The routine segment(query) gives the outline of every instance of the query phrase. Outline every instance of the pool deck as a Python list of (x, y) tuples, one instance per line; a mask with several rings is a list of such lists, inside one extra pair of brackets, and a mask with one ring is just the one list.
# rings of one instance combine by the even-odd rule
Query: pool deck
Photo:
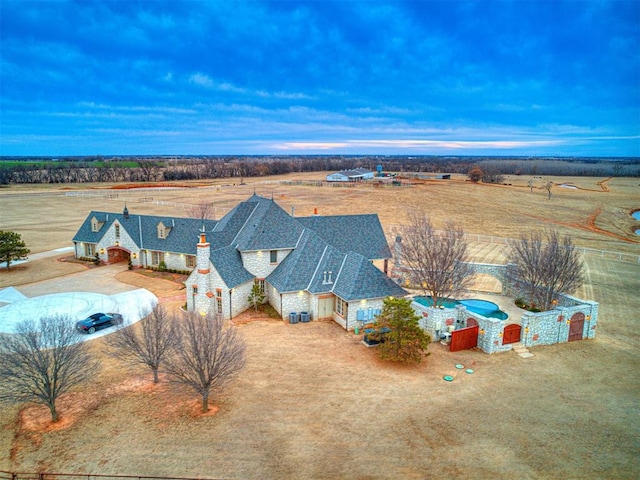
[(508, 324), (520, 324), (522, 315), (526, 310), (517, 307), (514, 302), (514, 298), (500, 295), (501, 294), (494, 294), (471, 291), (464, 299), (477, 299), (490, 301), (498, 305), (500, 309), (508, 314), (509, 318), (504, 321)]

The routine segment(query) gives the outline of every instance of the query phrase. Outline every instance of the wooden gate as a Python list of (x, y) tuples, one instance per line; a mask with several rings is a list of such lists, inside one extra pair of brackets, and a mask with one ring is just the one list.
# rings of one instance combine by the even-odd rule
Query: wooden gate
[(503, 333), (503, 345), (519, 342), (521, 335), (521, 326), (516, 324), (510, 324), (505, 327)]
[(477, 343), (479, 327), (475, 326), (469, 327), (453, 331), (451, 335), (450, 351), (453, 352), (464, 350), (476, 347)]
[(581, 340), (583, 337), (583, 333), (585, 317), (583, 313), (578, 312), (571, 317), (570, 322), (568, 340), (569, 342), (574, 341)]

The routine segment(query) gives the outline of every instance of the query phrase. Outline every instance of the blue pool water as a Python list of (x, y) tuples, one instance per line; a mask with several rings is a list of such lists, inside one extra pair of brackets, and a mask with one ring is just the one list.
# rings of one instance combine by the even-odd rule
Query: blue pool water
[[(444, 308), (455, 308), (456, 305), (463, 305), (466, 309), (470, 311), (488, 318), (495, 318), (501, 320), (506, 320), (509, 315), (505, 312), (501, 311), (498, 305), (492, 302), (478, 299), (467, 299), (463, 300), (448, 300), (444, 302)], [(415, 297), (413, 300), (425, 306), (430, 307), (434, 305), (431, 297)]]

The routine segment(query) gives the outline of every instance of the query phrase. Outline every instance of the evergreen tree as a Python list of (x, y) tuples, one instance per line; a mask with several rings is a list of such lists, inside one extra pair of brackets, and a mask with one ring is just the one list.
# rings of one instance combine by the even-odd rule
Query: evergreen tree
[(384, 301), (384, 306), (373, 327), (375, 332), (370, 337), (381, 342), (377, 348), (381, 359), (410, 363), (420, 363), (429, 345), (431, 337), (419, 327), (419, 318), (411, 307), (411, 300), (402, 298), (389, 298)]
[(21, 238), (21, 235), (15, 232), (9, 231), (4, 231), (0, 230), (0, 263), (5, 262), (8, 271), (11, 263), (15, 260), (25, 259), (30, 252)]
[(261, 288), (261, 287), (258, 283), (254, 283), (250, 294), (247, 298), (247, 300), (254, 308), (257, 311), (259, 305), (263, 304), (265, 300), (265, 295)]

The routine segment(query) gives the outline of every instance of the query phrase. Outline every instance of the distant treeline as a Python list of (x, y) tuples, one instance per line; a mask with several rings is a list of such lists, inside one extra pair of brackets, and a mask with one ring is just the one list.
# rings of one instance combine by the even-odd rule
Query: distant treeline
[(92, 156), (88, 157), (0, 157), (0, 184), (115, 182), (152, 182), (178, 180), (196, 180), (269, 176), (295, 172), (338, 171), (362, 167), (375, 171), (379, 164), (385, 172), (469, 173), (473, 167), (479, 167), (484, 173), (484, 181), (496, 181), (504, 175), (571, 176), (640, 176), (640, 158), (600, 158), (448, 157), (426, 156), (163, 156), (134, 156), (112, 157)]

